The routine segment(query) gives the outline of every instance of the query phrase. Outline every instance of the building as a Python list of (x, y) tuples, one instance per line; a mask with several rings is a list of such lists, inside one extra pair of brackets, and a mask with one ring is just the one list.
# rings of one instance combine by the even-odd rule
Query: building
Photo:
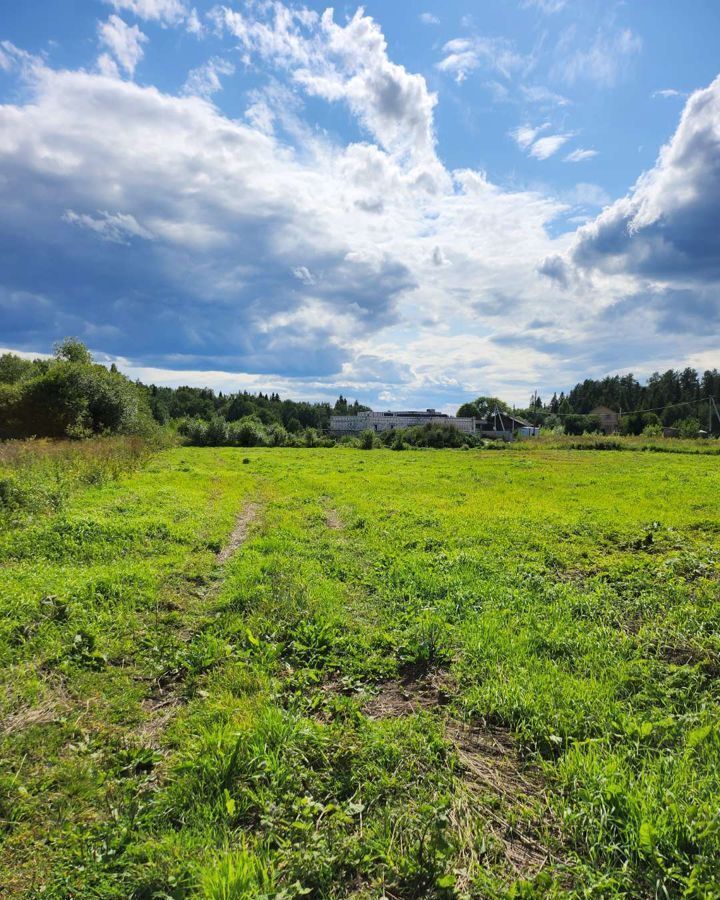
[(606, 406), (600, 405), (591, 410), (589, 415), (599, 419), (601, 430), (606, 434), (613, 434), (617, 432), (619, 427), (619, 417), (618, 413)]
[(475, 418), (459, 418), (439, 412), (434, 409), (428, 409), (424, 411), (379, 412), (371, 411), (361, 412), (353, 416), (331, 416), (329, 429), (332, 434), (339, 436), (346, 434), (355, 434), (368, 430), (379, 432), (420, 425), (434, 424), (452, 427), (463, 433), (475, 433)]
[(539, 435), (540, 428), (513, 414), (501, 411), (496, 408), (493, 412), (488, 414), (485, 418), (476, 420), (476, 433), (484, 437), (496, 438), (512, 442), (516, 436), (531, 437)]

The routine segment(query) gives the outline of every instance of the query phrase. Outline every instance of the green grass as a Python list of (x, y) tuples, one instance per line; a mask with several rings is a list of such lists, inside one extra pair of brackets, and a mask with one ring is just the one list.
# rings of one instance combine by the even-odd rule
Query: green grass
[[(131, 898), (612, 897), (720, 897), (720, 468), (712, 456), (560, 450), (537, 447), (504, 452), (182, 449), (161, 452), (134, 473), (74, 492), (59, 508), (8, 521), (0, 531), (0, 653), (4, 681), (0, 698), (0, 885), (8, 896)], [(234, 553), (220, 554), (244, 509), (253, 511), (235, 532)]]

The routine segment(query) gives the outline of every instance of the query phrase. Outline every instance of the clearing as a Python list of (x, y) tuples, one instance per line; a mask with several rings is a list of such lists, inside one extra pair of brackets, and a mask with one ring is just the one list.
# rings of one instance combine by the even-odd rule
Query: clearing
[(0, 523), (0, 761), (0, 896), (55, 898), (251, 898), (720, 897), (720, 463), (716, 457), (646, 453), (550, 450), (459, 451), (255, 450), (183, 448), (160, 452), (128, 476), (77, 492), (53, 511), (18, 511)]

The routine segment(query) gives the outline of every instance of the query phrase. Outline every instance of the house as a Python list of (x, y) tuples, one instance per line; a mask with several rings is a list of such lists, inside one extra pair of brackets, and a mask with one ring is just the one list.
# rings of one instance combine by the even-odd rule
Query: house
[(463, 433), (475, 433), (475, 419), (450, 416), (433, 409), (427, 409), (423, 411), (411, 410), (407, 411), (387, 412), (364, 411), (352, 416), (331, 416), (329, 430), (334, 435), (354, 434), (369, 430), (376, 432), (380, 432), (419, 425), (435, 424), (449, 426)]
[(619, 414), (605, 405), (599, 405), (589, 412), (589, 416), (597, 418), (600, 422), (601, 429), (606, 435), (616, 433), (619, 427)]
[(497, 438), (509, 441), (513, 440), (515, 436), (537, 436), (540, 432), (540, 428), (510, 413), (502, 412), (497, 408), (493, 412), (488, 414), (485, 418), (476, 420), (476, 433), (484, 437)]

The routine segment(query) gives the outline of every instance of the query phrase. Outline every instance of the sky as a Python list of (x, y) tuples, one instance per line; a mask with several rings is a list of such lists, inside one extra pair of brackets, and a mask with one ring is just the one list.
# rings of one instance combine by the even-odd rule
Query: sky
[(296, 399), (331, 400), (341, 393), (377, 408), (437, 407), (448, 411), (482, 393), (524, 406), (535, 389), (545, 398), (589, 376), (720, 365), (720, 8), (716, 0), (484, 0), (402, 1), (336, 5), (249, 0), (221, 3), (186, 0), (29, 0), (0, 10), (0, 348), (36, 355), (66, 335), (78, 336), (102, 360), (146, 382), (279, 392)]

